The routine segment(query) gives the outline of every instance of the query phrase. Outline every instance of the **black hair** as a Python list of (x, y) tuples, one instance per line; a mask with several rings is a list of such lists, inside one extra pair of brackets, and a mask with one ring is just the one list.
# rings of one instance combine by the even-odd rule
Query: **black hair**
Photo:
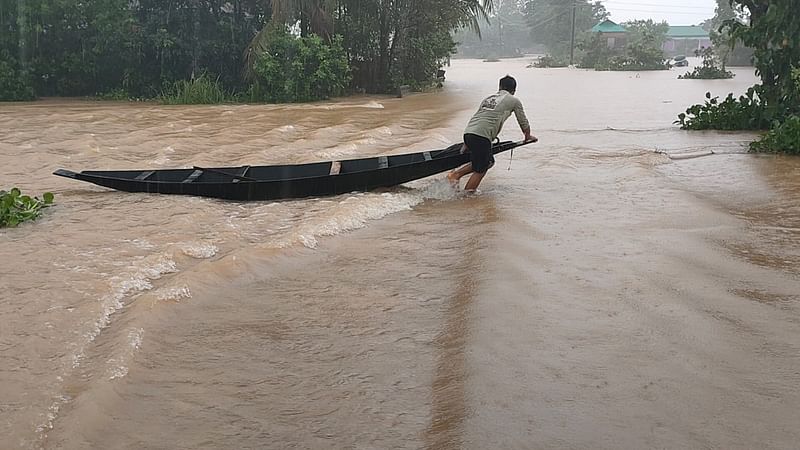
[(517, 84), (515, 79), (509, 75), (507, 75), (499, 80), (499, 87), (501, 90), (505, 90), (511, 93), (515, 92)]

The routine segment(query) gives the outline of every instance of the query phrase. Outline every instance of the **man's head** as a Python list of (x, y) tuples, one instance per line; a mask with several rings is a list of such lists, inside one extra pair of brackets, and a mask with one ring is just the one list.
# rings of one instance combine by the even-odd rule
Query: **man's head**
[(499, 82), (499, 86), (500, 90), (504, 90), (507, 91), (513, 95), (515, 93), (517, 84), (515, 79), (507, 74), (505, 77), (501, 78)]

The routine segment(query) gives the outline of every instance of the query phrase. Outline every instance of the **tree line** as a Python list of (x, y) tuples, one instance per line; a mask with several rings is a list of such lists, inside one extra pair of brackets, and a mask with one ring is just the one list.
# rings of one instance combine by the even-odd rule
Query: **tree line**
[[(451, 31), (464, 26), (476, 27), (492, 8), (489, 0), (2, 0), (0, 10), (0, 100), (22, 100), (42, 96), (75, 96), (115, 94), (149, 98), (176, 89), (176, 83), (203, 77), (231, 93), (267, 99), (302, 100), (320, 98), (343, 89), (373, 93), (388, 92), (400, 85), (424, 86), (436, 79), (436, 71), (455, 49)], [(276, 75), (283, 76), (285, 83), (292, 84), (299, 78), (314, 78), (313, 86), (292, 86), (279, 96), (272, 95)], [(292, 92), (305, 93), (293, 99)]]
[(584, 57), (592, 37), (588, 30), (609, 15), (601, 2), (586, 0), (4, 0), (0, 5), (0, 100), (30, 99), (36, 96), (77, 96), (96, 95), (113, 98), (170, 96), (182, 103), (196, 91), (209, 101), (231, 97), (251, 101), (305, 101), (353, 91), (376, 93), (392, 92), (399, 86), (423, 87), (435, 81), (437, 71), (460, 44), (465, 56), (517, 56), (537, 44), (559, 61), (568, 61), (574, 8), (580, 58)]

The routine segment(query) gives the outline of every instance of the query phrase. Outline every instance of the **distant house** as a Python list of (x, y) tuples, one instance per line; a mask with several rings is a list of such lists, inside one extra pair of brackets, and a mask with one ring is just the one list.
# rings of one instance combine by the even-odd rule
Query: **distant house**
[(610, 20), (606, 20), (594, 26), (591, 30), (594, 33), (599, 33), (603, 39), (607, 39), (608, 47), (612, 49), (620, 49), (624, 48), (627, 42), (627, 32), (625, 28)]
[(692, 56), (695, 50), (698, 50), (704, 47), (711, 47), (712, 43), (708, 32), (699, 26), (670, 26), (667, 35), (667, 40), (664, 44), (663, 49), (668, 56), (683, 55)]

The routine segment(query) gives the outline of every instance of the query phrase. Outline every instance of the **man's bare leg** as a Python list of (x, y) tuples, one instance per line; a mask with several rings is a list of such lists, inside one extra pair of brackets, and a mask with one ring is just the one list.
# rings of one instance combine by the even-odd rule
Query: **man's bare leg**
[(472, 172), (473, 172), (471, 163), (468, 163), (460, 168), (452, 171), (448, 173), (447, 178), (450, 183), (455, 186), (458, 184), (460, 179), (464, 176)]
[(476, 172), (471, 175), (464, 189), (469, 192), (475, 192), (484, 177), (487, 173), (480, 173)]

